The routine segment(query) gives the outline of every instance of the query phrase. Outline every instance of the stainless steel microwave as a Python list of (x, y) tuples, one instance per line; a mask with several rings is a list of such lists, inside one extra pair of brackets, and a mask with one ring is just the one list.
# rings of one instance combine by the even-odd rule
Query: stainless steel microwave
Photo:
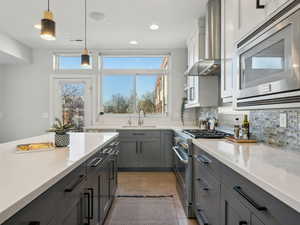
[(300, 103), (300, 8), (299, 1), (294, 1), (293, 3), (271, 18), (249, 35), (243, 39), (237, 44), (238, 50), (238, 86), (236, 102), (238, 108), (268, 108), (291, 107), (299, 107)]

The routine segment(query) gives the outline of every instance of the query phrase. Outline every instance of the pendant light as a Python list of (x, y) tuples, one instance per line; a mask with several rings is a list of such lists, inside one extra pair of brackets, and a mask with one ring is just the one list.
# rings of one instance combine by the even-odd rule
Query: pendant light
[(41, 31), (40, 35), (42, 39), (50, 41), (50, 40), (54, 40), (56, 39), (55, 28), (55, 22), (53, 19), (53, 14), (50, 10), (50, 0), (48, 0), (48, 8), (45, 12), (44, 10), (44, 16), (42, 20), (41, 21)]
[(90, 58), (89, 53), (87, 47), (87, 14), (86, 16), (87, 12), (87, 0), (85, 0), (85, 47), (82, 53), (81, 58), (81, 66), (86, 67), (90, 66)]

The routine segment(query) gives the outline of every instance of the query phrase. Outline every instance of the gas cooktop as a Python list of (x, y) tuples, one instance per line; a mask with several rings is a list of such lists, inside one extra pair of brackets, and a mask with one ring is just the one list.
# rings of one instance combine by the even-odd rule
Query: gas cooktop
[(206, 138), (213, 139), (224, 138), (228, 136), (232, 136), (229, 134), (221, 131), (211, 130), (206, 130), (194, 129), (190, 129), (188, 130), (183, 130), (184, 133), (187, 134), (193, 138)]

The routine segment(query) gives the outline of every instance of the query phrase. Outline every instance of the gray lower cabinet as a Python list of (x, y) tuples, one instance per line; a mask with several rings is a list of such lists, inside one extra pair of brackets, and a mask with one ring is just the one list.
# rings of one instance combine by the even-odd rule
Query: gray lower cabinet
[(131, 140), (121, 139), (120, 142), (120, 149), (119, 164), (119, 168), (134, 168), (138, 167), (138, 162), (139, 158), (138, 151), (138, 144), (137, 140)]
[(221, 225), (250, 225), (250, 213), (248, 209), (240, 202), (231, 195), (230, 191), (229, 191), (225, 188), (222, 189), (221, 210), (221, 221), (222, 221)]
[(194, 197), (193, 206), (195, 214), (199, 224), (204, 225), (295, 225), (299, 224), (300, 218), (300, 214), (277, 199), (250, 181), (199, 148), (194, 146), (193, 160), (194, 176)]
[(218, 225), (220, 224), (220, 202), (221, 184), (220, 182), (209, 169), (207, 162), (212, 163), (213, 161), (207, 158), (205, 160), (210, 160), (205, 163), (204, 159), (197, 157), (201, 157), (200, 154), (196, 154), (194, 158), (194, 169), (195, 173), (194, 180), (195, 195), (194, 199), (194, 212), (197, 219), (201, 224)]
[(117, 182), (117, 161), (119, 149), (118, 141), (114, 141), (108, 144), (109, 148), (109, 153), (104, 153), (100, 151), (96, 153), (85, 162), (37, 198), (1, 225), (88, 225), (99, 225), (103, 224), (114, 199)]
[(166, 170), (171, 169), (172, 163), (172, 148), (173, 132), (169, 131), (145, 130), (131, 131), (127, 130), (120, 131), (120, 146), (119, 169), (122, 170)]
[(160, 139), (146, 139), (138, 142), (139, 146), (139, 167), (145, 168), (154, 167), (160, 167), (162, 163), (162, 157), (161, 144)]

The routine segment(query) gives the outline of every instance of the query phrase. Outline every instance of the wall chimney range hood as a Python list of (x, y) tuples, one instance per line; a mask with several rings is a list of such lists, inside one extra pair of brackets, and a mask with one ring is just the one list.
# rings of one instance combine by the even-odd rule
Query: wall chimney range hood
[(212, 76), (220, 74), (221, 56), (221, 0), (209, 0), (207, 4), (206, 14), (205, 21), (205, 40), (199, 40), (201, 41), (205, 41), (205, 49), (200, 49), (200, 51), (205, 51), (203, 55), (205, 56), (204, 59), (201, 59), (197, 62), (189, 69), (185, 73), (186, 76)]

